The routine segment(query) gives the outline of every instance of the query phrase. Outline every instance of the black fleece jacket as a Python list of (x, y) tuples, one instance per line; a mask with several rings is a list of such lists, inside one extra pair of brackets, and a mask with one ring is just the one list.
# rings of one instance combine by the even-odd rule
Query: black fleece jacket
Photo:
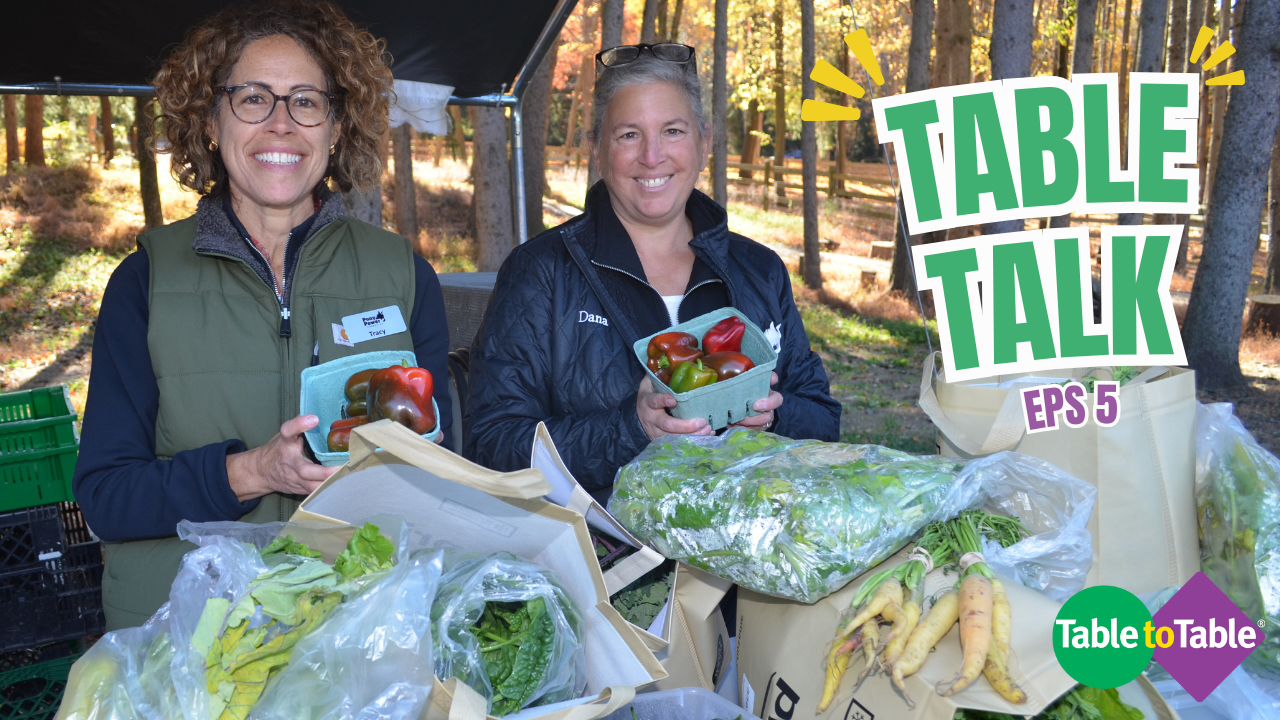
[[(536, 424), (545, 421), (558, 449), (576, 479), (603, 504), (610, 496), (616, 472), (649, 444), (634, 405), (644, 370), (632, 350), (633, 342), (671, 325), (660, 294), (649, 285), (632, 241), (614, 213), (604, 183), (597, 183), (588, 193), (586, 213), (519, 246), (503, 264), (471, 357), (471, 392), (465, 420), (466, 457), (496, 470), (511, 471), (528, 467)], [(728, 230), (725, 210), (696, 189), (685, 206), (695, 233), (690, 245), (697, 257), (679, 314), (681, 322), (726, 306), (736, 307), (775, 340), (779, 355), (776, 370), (783, 399), (771, 431), (794, 439), (837, 440), (841, 407), (830, 395), (828, 379), (820, 359), (811, 349), (793, 297), (786, 266), (772, 250)]]

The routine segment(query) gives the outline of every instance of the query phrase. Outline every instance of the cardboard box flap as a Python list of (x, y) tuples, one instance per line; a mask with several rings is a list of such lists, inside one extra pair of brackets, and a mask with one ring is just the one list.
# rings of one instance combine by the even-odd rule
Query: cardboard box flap
[(587, 657), (587, 693), (594, 696), (610, 686), (646, 684), (666, 676), (665, 671), (637, 635), (608, 604), (603, 581), (581, 516), (539, 499), (498, 498), (488, 494), (488, 487), (515, 487), (518, 495), (534, 488), (541, 496), (549, 486), (536, 470), (502, 474), (481, 468), (401, 428), (408, 437), (398, 440), (398, 425), (390, 425), (390, 432), (377, 432), (379, 424), (363, 427), (376, 429), (363, 437), (384, 448), (375, 451), (370, 443), (359, 449), (353, 440), (351, 461), (313, 493), (295, 513), (294, 520), (337, 522), (358, 525), (373, 516), (392, 515), (404, 518), (409, 531), (409, 548), (454, 548), (481, 553), (505, 551), (554, 572), (582, 612), (585, 630), (584, 647)]

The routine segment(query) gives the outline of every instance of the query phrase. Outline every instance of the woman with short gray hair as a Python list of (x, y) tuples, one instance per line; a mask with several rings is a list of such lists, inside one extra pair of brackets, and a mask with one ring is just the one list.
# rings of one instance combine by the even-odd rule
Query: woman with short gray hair
[(504, 472), (528, 467), (536, 424), (545, 423), (562, 457), (577, 480), (603, 504), (611, 494), (615, 474), (652, 440), (667, 434), (712, 434), (705, 418), (681, 420), (668, 414), (676, 399), (655, 390), (631, 348), (641, 338), (715, 310), (733, 306), (767, 332), (779, 354), (770, 394), (754, 403), (759, 413), (737, 424), (796, 438), (837, 440), (841, 407), (830, 395), (826, 371), (810, 346), (793, 299), (787, 268), (772, 250), (728, 230), (726, 210), (694, 187), (707, 162), (710, 128), (704, 117), (694, 47), (673, 43), (618, 46), (597, 54), (592, 124), (587, 136), (601, 180), (588, 190), (584, 213), (517, 248), (504, 263), (471, 356), (471, 395), (466, 412), (466, 456)]

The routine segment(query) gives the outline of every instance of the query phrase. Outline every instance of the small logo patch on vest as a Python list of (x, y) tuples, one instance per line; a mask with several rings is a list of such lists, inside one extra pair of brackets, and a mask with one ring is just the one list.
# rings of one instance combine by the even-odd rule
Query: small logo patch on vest
[(579, 314), (579, 323), (588, 322), (599, 324), (608, 327), (608, 319), (600, 315), (596, 315), (583, 310), (581, 310)]

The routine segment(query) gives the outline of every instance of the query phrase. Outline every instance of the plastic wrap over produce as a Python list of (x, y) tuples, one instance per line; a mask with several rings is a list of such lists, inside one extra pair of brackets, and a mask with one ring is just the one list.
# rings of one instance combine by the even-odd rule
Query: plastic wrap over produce
[[(1086, 522), (1093, 502), (1087, 484), (1044, 462), (1008, 451), (968, 462), (946, 457), (919, 457), (880, 446), (798, 441), (762, 432), (735, 429), (719, 437), (667, 436), (654, 442), (618, 473), (608, 510), (634, 534), (667, 557), (683, 561), (760, 593), (811, 603), (838, 589), (900, 548), (929, 521), (951, 518), (967, 507), (1008, 501), (1011, 511), (1022, 502), (1044, 515), (1027, 525), (1034, 532)], [(1061, 539), (1063, 555), (1078, 554), (1083, 543), (1083, 571), (1076, 567), (1063, 571), (1072, 578), (1089, 570), (1090, 540), (1068, 530)], [(1048, 588), (1071, 584), (1075, 580), (1055, 577), (1051, 567), (1023, 570), (1038, 576), (1031, 581)], [(1051, 488), (1057, 482), (1071, 486), (1061, 499), (1074, 503), (1069, 510), (1052, 511), (1042, 505), (1060, 497)], [(1006, 501), (1003, 497), (1015, 489), (1024, 495)], [(1010, 557), (1011, 567), (1023, 561)]]
[(433, 611), (436, 630), (435, 674), (442, 679), (456, 677), (487, 698), (489, 714), (500, 717), (527, 707), (545, 705), (582, 696), (587, 682), (581, 614), (552, 572), (524, 562), (508, 553), (473, 556), (452, 552), (446, 556), (446, 566)]
[[(296, 532), (316, 540), (331, 532), (330, 544), (342, 545), (352, 531), (277, 523), (180, 523), (178, 536), (199, 546), (184, 557), (167, 602), (144, 626), (108, 633), (73, 666), (58, 717), (68, 720), (246, 720), (270, 685), (272, 693), (287, 694), (311, 673), (330, 672), (326, 691), (305, 697), (291, 694), (289, 717), (330, 718), (358, 716), (408, 720), (420, 714), (431, 686), (431, 643), (422, 641), (430, 630), (429, 607), (440, 572), (439, 558), (406, 565), (407, 548), (395, 545), (371, 526), (359, 529), (332, 566), (319, 559), (319, 553), (283, 533)], [(406, 624), (420, 631), (413, 645), (416, 660), (406, 664), (404, 653), (387, 652), (387, 640), (408, 645)], [(405, 688), (406, 680), (423, 677), (413, 668), (426, 666), (425, 686)], [(360, 648), (341, 656), (316, 657), (351, 647), (352, 636)], [(347, 663), (348, 674), (333, 672), (335, 660)], [(382, 623), (361, 625), (352, 619), (380, 618)], [(305, 660), (309, 668), (291, 668), (292, 659)], [(390, 677), (399, 686), (374, 685)], [(402, 525), (389, 534), (405, 538)]]
[(1229, 402), (1197, 406), (1196, 496), (1200, 536), (1201, 569), (1255, 623), (1265, 619), (1265, 640), (1245, 660), (1246, 667), (1274, 678), (1280, 677), (1280, 459), (1262, 448), (1234, 415)]
[(1097, 495), (1096, 488), (1049, 463), (1029, 456), (1018, 454), (1007, 460), (1013, 465), (1002, 466), (1002, 471), (980, 471), (981, 482), (978, 496), (971, 505), (1001, 515), (1018, 518), (1029, 532), (1028, 536), (1007, 548), (982, 537), (982, 546), (986, 562), (997, 574), (1013, 579), (1058, 601), (1063, 601), (1084, 587), (1092, 559), (1092, 540), (1087, 526)]

